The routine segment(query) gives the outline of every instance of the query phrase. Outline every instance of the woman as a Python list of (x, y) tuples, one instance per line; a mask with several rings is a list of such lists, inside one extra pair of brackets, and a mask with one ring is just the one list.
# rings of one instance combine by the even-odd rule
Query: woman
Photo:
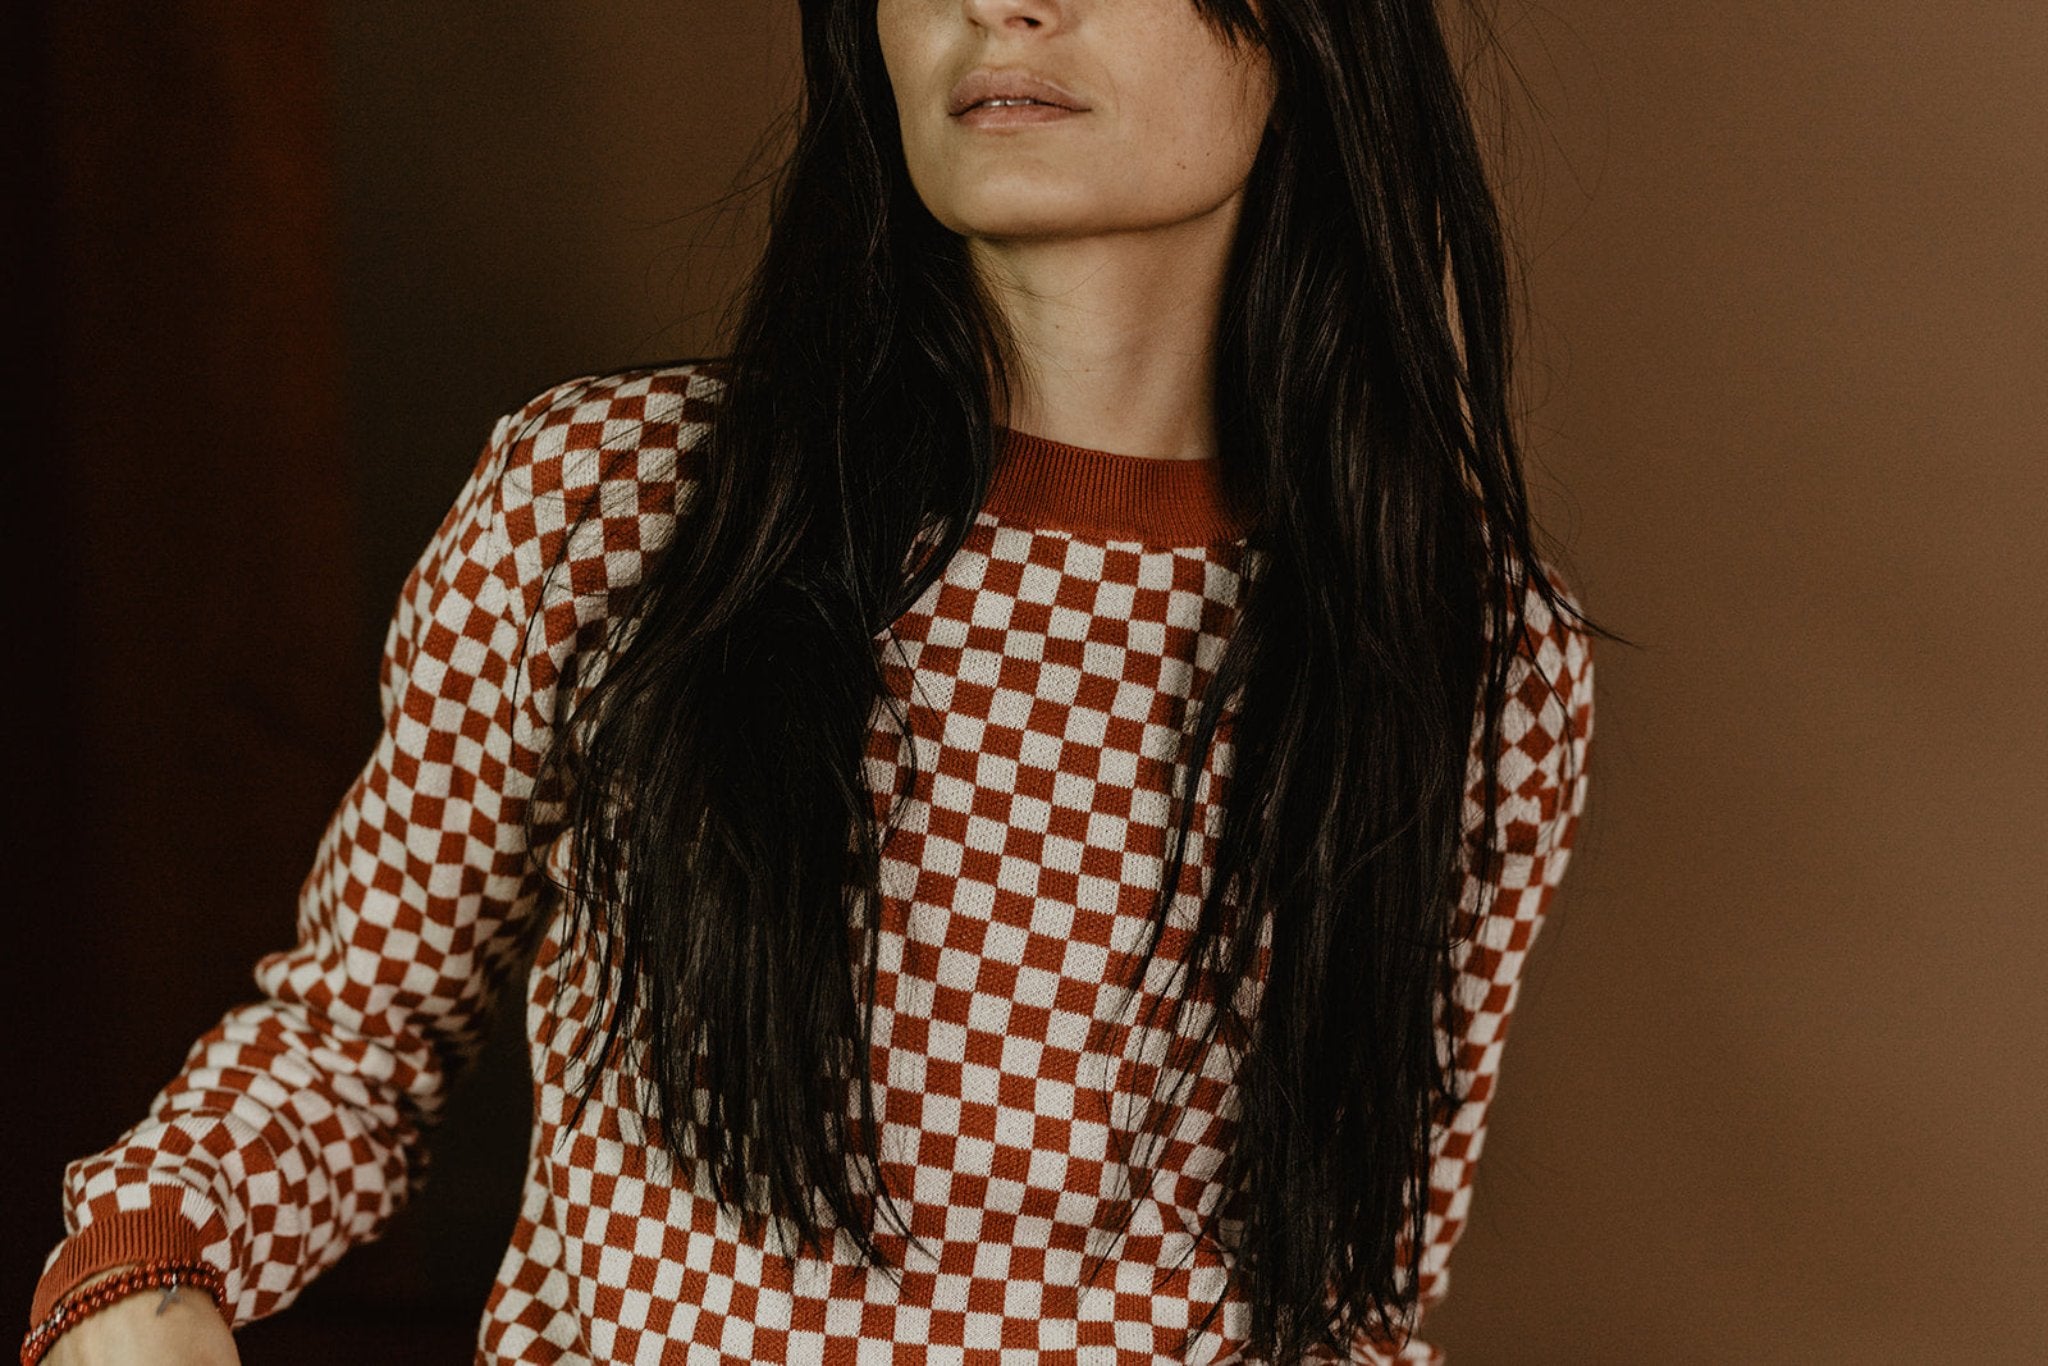
[(258, 966), (265, 1000), (229, 1013), (129, 1135), (66, 1172), (69, 1237), (53, 1254), (34, 1308), (49, 1362), (232, 1362), (231, 1325), (273, 1312), (402, 1205), (444, 1095), (525, 951), (536, 1112), (525, 1202), (479, 1332), (487, 1362), (834, 1360), (1440, 1361), (1413, 1330), (1446, 1287), (1521, 964), (1561, 877), (1584, 796), (1593, 631), (1535, 552), (1509, 416), (1503, 252), (1468, 118), (1429, 0), (805, 0), (806, 116), (728, 355), (564, 384), (504, 418), (402, 592), (385, 647), (383, 738), (330, 824), (300, 898), (300, 943)]

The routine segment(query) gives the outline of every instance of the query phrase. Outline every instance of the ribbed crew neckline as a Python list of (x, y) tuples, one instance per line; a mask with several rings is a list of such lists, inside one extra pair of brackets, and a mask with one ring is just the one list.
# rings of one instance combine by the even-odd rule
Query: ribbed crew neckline
[(1041, 529), (1055, 529), (1106, 540), (1131, 540), (1153, 545), (1200, 545), (1235, 540), (1244, 534), (1249, 522), (1228, 504), (1218, 457), (1193, 460), (1135, 456), (1073, 445), (998, 425), (997, 461), (985, 509), (1000, 520)]

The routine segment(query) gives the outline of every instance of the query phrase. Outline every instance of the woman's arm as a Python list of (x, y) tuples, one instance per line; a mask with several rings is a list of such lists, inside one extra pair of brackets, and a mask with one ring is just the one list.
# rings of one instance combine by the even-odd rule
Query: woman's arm
[(372, 754), (329, 821), (297, 900), (297, 945), (257, 964), (261, 1000), (234, 1009), (198, 1041), (142, 1121), (104, 1151), (69, 1165), (63, 1189), (68, 1236), (49, 1257), (31, 1316), (39, 1323), (61, 1296), (107, 1268), (160, 1256), (203, 1260), (224, 1272), (228, 1319), (238, 1324), (278, 1310), (352, 1245), (378, 1236), (423, 1169), (422, 1131), (434, 1121), (451, 1077), (475, 1056), (490, 1001), (519, 948), (516, 933), (545, 883), (529, 862), (523, 820), (552, 707), (552, 689), (539, 676), (517, 689), (528, 606), (516, 576), (506, 522), (505, 483), (516, 471), (515, 420), (500, 419), (465, 486), (406, 580), (386, 635), (378, 683), (384, 727)]
[[(1422, 1316), (1448, 1294), (1450, 1255), (1466, 1224), (1486, 1123), (1527, 955), (1542, 927), (1566, 870), (1586, 801), (1588, 748), (1592, 731), (1594, 670), (1589, 635), (1570, 621), (1554, 614), (1532, 593), (1526, 596), (1527, 645), (1510, 675), (1498, 770), (1501, 798), (1495, 829), (1506, 856), (1492, 878), (1491, 901), (1471, 940), (1460, 946), (1454, 994), (1469, 1015), (1456, 1049), (1457, 1075), (1468, 1099), (1437, 1132), (1419, 1290)], [(1363, 1344), (1352, 1359), (1363, 1362), (1441, 1363), (1444, 1354), (1418, 1337), (1392, 1353), (1389, 1344)], [(1468, 919), (1476, 912), (1487, 878), (1468, 860), (1459, 909)], [(1478, 827), (1480, 760), (1475, 736), (1467, 801), (1468, 825)]]

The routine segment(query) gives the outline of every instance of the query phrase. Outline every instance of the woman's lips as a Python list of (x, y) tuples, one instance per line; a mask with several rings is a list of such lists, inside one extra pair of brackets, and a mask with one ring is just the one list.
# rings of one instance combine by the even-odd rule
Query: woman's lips
[(1086, 111), (1069, 109), (1053, 105), (1032, 103), (1016, 105), (1001, 105), (981, 104), (954, 116), (956, 121), (977, 128), (996, 128), (1026, 126), (1048, 123), (1078, 116)]

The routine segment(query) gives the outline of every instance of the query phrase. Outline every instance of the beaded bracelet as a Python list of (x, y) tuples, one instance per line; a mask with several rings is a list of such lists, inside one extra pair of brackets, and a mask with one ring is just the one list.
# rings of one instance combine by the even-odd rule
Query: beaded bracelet
[(143, 1262), (61, 1298), (46, 1318), (32, 1329), (23, 1342), (20, 1356), (21, 1366), (35, 1366), (56, 1340), (81, 1320), (138, 1291), (163, 1287), (167, 1295), (156, 1311), (160, 1314), (180, 1285), (191, 1285), (205, 1290), (225, 1319), (224, 1276), (217, 1268), (202, 1262), (166, 1259)]

